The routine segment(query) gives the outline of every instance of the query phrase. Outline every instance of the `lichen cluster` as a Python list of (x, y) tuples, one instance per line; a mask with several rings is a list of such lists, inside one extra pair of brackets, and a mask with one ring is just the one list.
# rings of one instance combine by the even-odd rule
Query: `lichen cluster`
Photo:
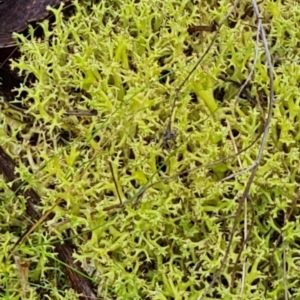
[[(249, 176), (249, 172), (221, 182), (225, 177), (253, 164), (258, 154), (260, 139), (250, 148), (240, 155), (208, 167), (199, 168), (192, 172), (184, 172), (232, 155), (248, 146), (254, 141), (263, 128), (269, 93), (269, 85), (264, 49), (260, 47), (254, 73), (246, 90), (255, 103), (233, 98), (239, 89), (229, 81), (223, 82), (220, 75), (241, 84), (247, 77), (254, 61), (256, 36), (255, 19), (250, 3), (243, 0), (221, 29), (217, 39), (209, 53), (183, 87), (176, 102), (172, 124), (178, 135), (171, 149), (162, 148), (163, 137), (178, 88), (210, 43), (213, 33), (187, 33), (188, 26), (220, 22), (231, 6), (232, 1), (148, 0), (99, 1), (90, 7), (90, 1), (74, 1), (74, 12), (65, 18), (63, 7), (51, 10), (56, 18), (51, 27), (48, 20), (41, 22), (44, 38), (35, 38), (31, 27), (29, 39), (17, 34), (22, 56), (11, 65), (22, 74), (36, 79), (19, 88), (19, 102), (28, 109), (26, 115), (8, 108), (0, 113), (0, 143), (17, 162), (19, 175), (42, 197), (42, 211), (48, 211), (57, 200), (61, 201), (54, 209), (55, 216), (34, 232), (19, 249), (18, 255), (30, 263), (27, 299), (41, 299), (41, 294), (50, 299), (76, 299), (64, 277), (63, 268), (54, 258), (51, 244), (57, 237), (64, 239), (68, 235), (78, 248), (75, 255), (98, 289), (98, 296), (107, 299), (185, 299), (198, 300), (220, 266), (226, 250), (238, 203)], [(298, 63), (293, 61), (299, 54), (297, 25), (300, 20), (300, 8), (291, 2), (265, 0), (259, 4), (274, 62), (276, 99), (270, 134), (264, 156), (251, 188), (246, 212), (248, 229), (253, 226), (247, 245), (234, 270), (234, 265), (242, 245), (245, 215), (241, 214), (230, 251), (227, 265), (217, 283), (207, 294), (207, 299), (283, 299), (286, 288), (294, 300), (299, 298), (299, 209), (297, 204), (287, 222), (287, 214), (293, 202), (298, 196), (299, 168), (299, 89), (300, 71)], [(15, 196), (1, 180), (0, 284), (3, 298), (20, 299), (17, 268), (6, 260), (8, 250), (30, 223), (25, 217), (25, 200)], [(98, 115), (87, 117), (68, 115), (69, 110), (96, 110)], [(284, 284), (283, 252), (286, 258), (287, 289)], [(129, 201), (124, 208), (105, 209), (121, 202)], [(163, 180), (178, 173), (183, 174)], [(147, 189), (142, 188), (157, 181)], [(244, 260), (244, 281), (242, 276)]]

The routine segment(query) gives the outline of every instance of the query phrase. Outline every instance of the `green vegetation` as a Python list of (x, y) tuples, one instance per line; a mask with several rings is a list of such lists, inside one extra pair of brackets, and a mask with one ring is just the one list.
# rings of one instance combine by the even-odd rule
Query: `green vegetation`
[[(23, 75), (33, 74), (36, 79), (30, 86), (20, 86), (19, 93), (26, 94), (21, 103), (29, 108), (26, 114), (10, 109), (1, 111), (0, 126), (0, 144), (17, 161), (19, 174), (42, 198), (42, 212), (48, 211), (58, 199), (62, 202), (53, 209), (55, 216), (34, 231), (18, 249), (17, 255), (30, 265), (26, 299), (42, 299), (41, 295), (53, 299), (78, 299), (71, 289), (51, 244), (58, 237), (65, 240), (66, 232), (78, 248), (74, 256), (98, 289), (98, 296), (108, 299), (198, 300), (220, 267), (225, 253), (238, 204), (250, 172), (222, 181), (228, 176), (252, 165), (257, 157), (261, 138), (251, 148), (239, 155), (209, 167), (205, 167), (177, 176), (173, 175), (235, 154), (235, 145), (239, 151), (249, 146), (263, 129), (269, 93), (269, 84), (264, 49), (260, 46), (254, 73), (246, 89), (254, 103), (235, 98), (238, 89), (232, 82), (221, 80), (220, 76), (242, 84), (250, 72), (254, 60), (256, 39), (255, 16), (248, 1), (242, 1), (220, 30), (217, 40), (203, 61), (183, 87), (175, 104), (171, 127), (177, 131), (176, 144), (172, 149), (163, 149), (161, 145), (177, 89), (192, 69), (209, 44), (214, 33), (204, 32), (189, 34), (187, 28), (192, 25), (219, 23), (232, 5), (230, 0), (212, 1), (173, 0), (159, 1), (106, 0), (89, 7), (90, 1), (74, 1), (75, 13), (65, 19), (63, 7), (51, 10), (55, 16), (54, 27), (46, 20), (42, 22), (44, 39), (34, 39), (32, 27), (30, 39), (17, 34), (22, 57), (12, 65)], [(300, 105), (299, 91), (300, 71), (298, 62), (291, 61), (299, 56), (299, 37), (300, 7), (287, 0), (284, 5), (279, 1), (266, 0), (259, 4), (275, 68), (275, 102), (271, 130), (261, 163), (250, 190), (250, 198), (245, 213), (241, 214), (230, 250), (227, 264), (215, 286), (208, 293), (205, 299), (284, 299), (285, 290), (295, 299), (300, 299), (299, 264), (299, 206), (295, 206), (288, 218), (288, 213), (298, 196), (299, 175)], [(20, 282), (16, 266), (7, 259), (9, 250), (31, 223), (26, 217), (25, 200), (14, 195), (4, 181), (0, 181), (0, 246), (0, 274), (1, 299), (20, 299)], [(253, 227), (246, 246), (234, 269), (234, 265), (242, 246), (245, 223)], [(75, 110), (97, 110), (97, 116), (84, 117), (65, 114)], [(128, 200), (124, 208), (104, 209), (117, 204)], [(286, 260), (286, 275), (283, 266), (283, 255)], [(142, 188), (157, 181), (147, 189)]]

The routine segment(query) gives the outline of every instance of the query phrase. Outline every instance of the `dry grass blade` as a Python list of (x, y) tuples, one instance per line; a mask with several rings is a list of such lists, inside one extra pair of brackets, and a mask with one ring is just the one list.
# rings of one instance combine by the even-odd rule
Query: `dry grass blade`
[[(238, 155), (238, 150), (237, 146), (235, 142), (235, 139), (232, 133), (232, 132), (229, 121), (227, 124), (229, 133), (234, 149), (236, 156), (237, 154), (237, 158), (238, 164), (240, 169), (242, 169), (242, 161), (241, 163), (240, 155)], [(249, 233), (248, 234), (247, 223), (248, 222), (247, 215), (247, 199), (245, 199), (244, 206), (244, 241), (248, 241), (247, 240), (247, 236)], [(244, 290), (246, 273), (246, 258), (244, 258), (243, 261), (242, 280), (240, 295), (242, 295)], [(247, 246), (246, 242), (245, 242), (243, 248), (242, 246), (241, 251), (246, 250)], [(235, 277), (233, 273), (232, 280), (232, 285)]]
[(29, 235), (37, 229), (50, 215), (55, 207), (59, 204), (61, 200), (57, 200), (50, 210), (49, 210), (38, 219), (28, 230), (23, 233), (16, 243), (15, 243), (10, 252), (12, 254), (16, 251), (17, 247), (21, 245), (27, 239)]
[(18, 274), (20, 284), (21, 288), (21, 294), (22, 300), (23, 300), (27, 299), (28, 283), (28, 282), (29, 262), (23, 262), (20, 257), (21, 256), (15, 255), (14, 254), (14, 259)]

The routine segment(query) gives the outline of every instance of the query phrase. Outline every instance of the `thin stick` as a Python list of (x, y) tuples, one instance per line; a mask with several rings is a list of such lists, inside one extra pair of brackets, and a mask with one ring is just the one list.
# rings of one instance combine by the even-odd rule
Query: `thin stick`
[[(230, 138), (231, 138), (235, 153), (236, 153), (239, 167), (241, 170), (243, 167), (240, 158), (240, 157), (237, 153), (239, 152), (238, 151), (232, 131), (229, 122), (227, 122), (227, 123), (229, 130), (229, 134)], [(245, 199), (244, 206), (244, 241), (246, 241), (247, 237), (247, 221), (248, 223), (247, 216), (247, 199)], [(243, 259), (242, 278), (242, 282), (241, 286), (240, 295), (242, 295), (244, 290), (245, 283), (246, 265), (246, 259), (247, 258)], [(247, 246), (246, 242), (244, 245), (244, 247), (242, 247), (242, 250), (246, 250)], [(232, 280), (233, 279), (231, 284), (233, 285), (234, 276), (232, 276)]]
[[(231, 276), (231, 286), (233, 287), (237, 265), (243, 251), (246, 250), (248, 237), (250, 236), (252, 229), (254, 225), (254, 218), (253, 205), (252, 208), (252, 220), (250, 228), (248, 233), (247, 224), (248, 226), (247, 214), (248, 216), (247, 209), (247, 204), (248, 198), (251, 204), (251, 200), (249, 196), (244, 199), (244, 237), (243, 244), (236, 259)], [(245, 82), (240, 89), (236, 97), (235, 105), (237, 104), (237, 100), (239, 96), (250, 80), (254, 72), (258, 56), (259, 48), (259, 35), (260, 31), (257, 29), (256, 35), (255, 52), (254, 60), (253, 65), (249, 74)], [(243, 261), (242, 274), (242, 281), (241, 286), (240, 295), (242, 295), (244, 290), (245, 285), (246, 269), (246, 257)], [(251, 169), (254, 166), (250, 166), (250, 168), (247, 168), (237, 173), (241, 174)], [(223, 179), (223, 182), (224, 181), (230, 177), (234, 177), (238, 174), (232, 174), (235, 176), (227, 176), (229, 177)]]
[(167, 126), (164, 137), (164, 141), (170, 139), (174, 137), (174, 133), (172, 131), (172, 121), (176, 104), (176, 103), (179, 98), (180, 93), (183, 87), (190, 78), (195, 71), (199, 66), (207, 55), (211, 49), (217, 38), (221, 27), (224, 25), (228, 18), (231, 14), (236, 8), (240, 0), (236, 0), (234, 4), (223, 19), (221, 21), (214, 35), (213, 36), (211, 41), (209, 45), (200, 58), (179, 86), (176, 91), (173, 103), (171, 109)]
[(98, 112), (96, 111), (98, 110), (69, 110), (65, 112), (65, 115), (70, 115), (83, 117), (85, 116), (89, 117), (87, 116), (96, 116)]
[(243, 207), (246, 198), (248, 198), (250, 189), (257, 171), (258, 167), (263, 156), (263, 152), (267, 143), (267, 139), (270, 128), (273, 110), (274, 98), (273, 73), (273, 68), (272, 61), (265, 32), (265, 31), (262, 25), (262, 18), (259, 11), (257, 4), (255, 0), (251, 0), (254, 11), (257, 18), (257, 27), (260, 34), (265, 51), (265, 54), (268, 68), (269, 82), (270, 93), (268, 109), (268, 113), (263, 133), (262, 140), (257, 158), (254, 164), (242, 196), (239, 201), (237, 210), (229, 240), (224, 256), (222, 260), (220, 268), (218, 269), (213, 278), (213, 279), (202, 295), (197, 299), (200, 300), (204, 299), (208, 292), (214, 285), (226, 265), (233, 239), (236, 228), (238, 224), (238, 219)]
[[(247, 77), (245, 82), (244, 83), (240, 88), (236, 96), (236, 100), (234, 106), (234, 112), (236, 109), (237, 99), (245, 88), (249, 82), (254, 72), (255, 67), (257, 62), (259, 49), (259, 37), (260, 31), (258, 25), (257, 27), (256, 38), (255, 49), (254, 60), (253, 65), (248, 76)], [(236, 176), (247, 172), (253, 168), (255, 166), (253, 165), (240, 171), (238, 173), (232, 174), (221, 180), (224, 181), (225, 181), (232, 178)]]
[(150, 182), (140, 189), (135, 196), (123, 202), (122, 205), (118, 204), (115, 204), (105, 208), (102, 210), (107, 211), (116, 208), (120, 208), (133, 201), (133, 200), (140, 201), (147, 190), (151, 187), (159, 183), (166, 182), (176, 178), (180, 176), (186, 175), (190, 173), (194, 172), (203, 168), (209, 168), (218, 164), (226, 161), (232, 158), (235, 158), (237, 154), (238, 155), (245, 152), (253, 146), (257, 141), (263, 133), (264, 132), (260, 132), (253, 142), (252, 140), (250, 145), (234, 154), (214, 161), (210, 163), (209, 163), (180, 172), (170, 176), (154, 182)]

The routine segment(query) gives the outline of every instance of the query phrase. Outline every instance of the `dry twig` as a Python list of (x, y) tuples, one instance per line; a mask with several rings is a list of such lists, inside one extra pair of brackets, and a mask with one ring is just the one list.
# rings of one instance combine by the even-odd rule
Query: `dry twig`
[(232, 243), (235, 231), (238, 224), (238, 219), (240, 215), (244, 205), (244, 203), (249, 196), (249, 192), (261, 160), (263, 155), (263, 152), (265, 148), (270, 127), (273, 109), (274, 99), (273, 72), (273, 66), (271, 57), (266, 36), (265, 31), (262, 24), (262, 18), (256, 2), (255, 0), (251, 0), (254, 12), (256, 16), (257, 20), (257, 30), (258, 30), (265, 50), (265, 54), (268, 68), (269, 81), (269, 85), (270, 93), (268, 107), (268, 113), (263, 133), (262, 140), (257, 158), (251, 168), (251, 173), (241, 198), (240, 198), (234, 222), (230, 235), (229, 241), (223, 258), (220, 267), (216, 272), (211, 282), (202, 295), (197, 299), (201, 300), (204, 299), (208, 292), (213, 287), (226, 265)]

